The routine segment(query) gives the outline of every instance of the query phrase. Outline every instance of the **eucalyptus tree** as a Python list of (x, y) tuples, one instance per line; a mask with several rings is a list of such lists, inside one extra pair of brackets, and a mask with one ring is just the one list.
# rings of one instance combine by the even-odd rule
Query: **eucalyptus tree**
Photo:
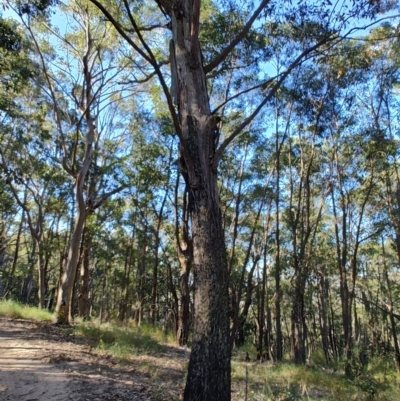
[(270, 185), (274, 169), (270, 172), (266, 166), (270, 152), (266, 150), (268, 142), (263, 137), (258, 138), (258, 132), (261, 128), (254, 124), (246, 134), (242, 135), (225, 154), (221, 162), (220, 171), (224, 179), (220, 181), (220, 201), (228, 255), (228, 270), (230, 277), (229, 285), (231, 309), (230, 313), (232, 321), (230, 338), (232, 346), (242, 346), (246, 340), (245, 327), (248, 323), (248, 315), (254, 298), (256, 269), (259, 267), (261, 258), (264, 252), (265, 239), (262, 221), (265, 216), (269, 223), (270, 219), (269, 211), (271, 203), (271, 189)]
[[(55, 162), (56, 152), (50, 141), (51, 124), (46, 121), (49, 106), (42, 94), (39, 85), (31, 80), (34, 75), (40, 80), (40, 70), (33, 60), (32, 48), (23, 32), (22, 27), (12, 20), (2, 20), (2, 47), (3, 55), (1, 89), (1, 113), (2, 117), (1, 138), (3, 144), (0, 153), (3, 178), (22, 213), (20, 227), (18, 231), (16, 247), (19, 247), (22, 225), (25, 216), (33, 240), (35, 244), (31, 267), (28, 276), (28, 287), (32, 285), (34, 259), (38, 264), (38, 301), (40, 307), (44, 307), (47, 279), (45, 251), (49, 244), (45, 234), (46, 224), (46, 212), (54, 201), (51, 194), (56, 193), (61, 189), (59, 172)], [(11, 281), (15, 271), (19, 250), (16, 248), (10, 277)], [(8, 285), (12, 288), (12, 281)]]
[[(400, 235), (399, 212), (399, 192), (400, 182), (398, 160), (399, 156), (398, 147), (398, 111), (397, 86), (399, 75), (398, 44), (394, 37), (397, 31), (396, 27), (387, 24), (376, 29), (367, 38), (372, 41), (366, 43), (366, 50), (371, 58), (370, 82), (367, 101), (363, 104), (370, 118), (365, 128), (370, 140), (368, 148), (368, 156), (377, 165), (377, 174), (380, 178), (380, 189), (384, 194), (381, 199), (387, 208), (387, 212), (382, 214), (387, 215), (388, 235), (397, 256), (397, 266), (400, 262)], [(394, 314), (393, 287), (390, 278), (390, 270), (391, 258), (385, 248), (386, 241), (382, 237), (381, 243), (382, 251), (383, 280), (386, 285), (384, 292), (387, 298), (384, 308), (388, 311), (393, 339), (397, 369), (400, 373), (400, 346), (398, 341), (396, 324)], [(381, 209), (383, 204), (378, 201), (374, 203)]]
[[(31, 70), (25, 66), (30, 64), (29, 62), (23, 66), (21, 62), (30, 60), (24, 55), (24, 41), (16, 23), (10, 20), (5, 20), (0, 14), (0, 43), (1, 61), (0, 70), (1, 74), (0, 85), (0, 114), (1, 118), (0, 129), (0, 138), (5, 144), (9, 126), (10, 118), (16, 111), (16, 105), (12, 95), (18, 92), (27, 82)], [(9, 240), (6, 239), (8, 214), (16, 214), (17, 211), (14, 206), (13, 196), (5, 180), (7, 177), (7, 167), (1, 162), (0, 189), (1, 198), (0, 202), (1, 208), (0, 226), (1, 224), (0, 267), (1, 274), (0, 283), (0, 292), (1, 296), (7, 295), (12, 283), (14, 270), (7, 272), (7, 258), (9, 254)]]
[[(25, 16), (24, 8), (21, 4), (16, 9), (30, 34), (35, 46), (38, 62), (41, 66), (45, 79), (42, 85), (44, 92), (52, 103), (57, 139), (56, 143), (60, 149), (59, 155), (62, 167), (70, 175), (75, 190), (75, 221), (71, 236), (64, 274), (59, 287), (56, 314), (60, 322), (72, 322), (71, 300), (80, 254), (80, 247), (87, 217), (95, 212), (108, 198), (124, 189), (128, 184), (118, 172), (126, 155), (125, 150), (129, 142), (126, 129), (122, 124), (127, 114), (121, 107), (125, 94), (123, 82), (129, 79), (126, 67), (126, 61), (115, 50), (118, 45), (118, 37), (112, 27), (104, 24), (98, 10), (86, 2), (76, 0), (60, 6), (58, 10), (58, 18), (64, 18), (66, 26), (63, 30), (53, 26), (50, 19), (32, 19)], [(88, 281), (87, 263), (90, 246), (90, 233), (86, 232), (83, 249), (84, 253), (81, 268), (80, 312), (87, 315), (87, 308), (82, 304), (87, 303)]]
[(291, 357), (293, 361), (300, 364), (306, 362), (306, 350), (305, 343), (307, 338), (306, 309), (305, 301), (306, 293), (306, 286), (312, 272), (312, 261), (314, 257), (314, 247), (327, 197), (330, 191), (329, 186), (329, 181), (321, 172), (323, 166), (319, 151), (324, 141), (323, 137), (331, 123), (331, 117), (330, 110), (327, 106), (330, 88), (325, 73), (318, 71), (318, 66), (304, 66), (298, 70), (288, 82), (278, 99), (283, 110), (282, 98), (286, 103), (287, 112), (282, 117), (286, 119), (285, 125), (288, 138), (284, 148), (281, 165), (282, 175), (286, 177), (287, 186), (286, 195), (283, 204), (285, 208), (282, 217), (287, 237), (291, 244), (290, 254), (293, 272), (292, 280), (292, 300), (290, 341), (291, 345)]
[[(350, 42), (340, 50), (344, 51), (330, 67), (331, 101), (330, 111), (334, 124), (330, 126), (329, 142), (331, 147), (330, 164), (330, 185), (338, 270), (342, 312), (344, 340), (344, 351), (347, 358), (351, 358), (353, 343), (353, 330), (352, 319), (358, 273), (358, 254), (361, 244), (372, 236), (376, 234), (376, 230), (371, 224), (367, 224), (367, 215), (370, 199), (376, 185), (376, 174), (375, 161), (368, 153), (368, 137), (365, 133), (365, 121), (361, 118), (356, 118), (356, 113), (363, 109), (357, 99), (356, 91), (362, 90), (366, 91), (366, 78), (370, 65), (370, 59), (365, 54), (365, 49), (361, 46)], [(342, 61), (345, 56), (347, 61)]]
[[(343, 27), (349, 16), (327, 2), (322, 7), (302, 2), (298, 4), (277, 6), (268, 0), (261, 1), (256, 9), (246, 2), (239, 5), (227, 2), (221, 5), (218, 11), (214, 5), (200, 2), (159, 0), (150, 5), (126, 0), (105, 3), (99, 0), (91, 0), (144, 62), (151, 68), (158, 79), (170, 112), (176, 134), (179, 139), (179, 163), (190, 194), (189, 202), (192, 219), (194, 280), (195, 284), (194, 335), (184, 400), (230, 400), (229, 296), (228, 291), (229, 282), (222, 221), (220, 212), (217, 175), (218, 165), (226, 148), (256, 117), (273, 96), (287, 76), (305, 59), (314, 55), (315, 51), (328, 43), (332, 44), (339, 39), (337, 32)], [(268, 61), (268, 31), (254, 22), (260, 18), (279, 23), (287, 18), (295, 43), (286, 64), (286, 69), (276, 77), (263, 79), (251, 88), (243, 76), (236, 89), (230, 90), (228, 98), (232, 107), (240, 97), (244, 100), (251, 89), (259, 96), (253, 96), (254, 102), (249, 102), (243, 117), (231, 132), (222, 132), (221, 119), (212, 110), (209, 93), (212, 82), (217, 82), (219, 75), (224, 74), (233, 59), (239, 69), (251, 65), (256, 66), (259, 61)], [(368, 1), (356, 3), (350, 13), (353, 17), (361, 11), (366, 17), (376, 5)], [(168, 34), (154, 41), (149, 30), (168, 28)], [(211, 27), (221, 34), (202, 44), (202, 35), (212, 31)], [(165, 70), (162, 66), (168, 56), (171, 68), (170, 91)]]
[[(44, 100), (37, 87), (29, 85), (26, 92), (21, 93), (22, 98), (17, 100), (19, 111), (12, 116), (2, 137), (4, 145), (0, 152), (1, 162), (4, 169), (4, 177), (16, 204), (21, 209), (21, 226), (25, 216), (30, 233), (35, 244), (31, 260), (37, 260), (38, 266), (38, 298), (40, 307), (44, 307), (45, 296), (48, 289), (47, 267), (51, 257), (49, 251), (52, 241), (51, 226), (55, 220), (60, 219), (61, 214), (66, 212), (66, 198), (68, 198), (68, 190), (65, 185), (67, 178), (57, 162), (57, 153), (50, 134), (51, 127), (46, 120), (49, 106)], [(19, 250), (16, 249), (12, 271), (14, 272)], [(33, 267), (28, 275), (28, 283), (33, 277)], [(19, 246), (19, 240), (20, 234), (17, 236), (17, 246)]]
[[(178, 345), (187, 345), (189, 336), (190, 318), (190, 295), (189, 280), (192, 268), (193, 256), (193, 242), (190, 231), (190, 218), (188, 200), (188, 191), (184, 190), (181, 205), (178, 201), (180, 177), (179, 171), (176, 175), (176, 183), (174, 189), (174, 228), (175, 244), (177, 251), (180, 267), (179, 287), (180, 291), (180, 302), (178, 302), (178, 297), (175, 295), (175, 312), (178, 316), (176, 326), (176, 337)], [(176, 294), (172, 284), (172, 270), (169, 264), (171, 288), (172, 292)]]
[[(132, 183), (137, 187), (131, 189), (137, 193), (133, 206), (137, 211), (132, 210), (132, 216), (138, 213), (145, 222), (143, 236), (145, 244), (139, 252), (143, 252), (142, 258), (147, 262), (140, 263), (141, 269), (137, 270), (139, 275), (146, 278), (146, 286), (151, 294), (148, 304), (148, 315), (149, 321), (153, 326), (159, 321), (160, 311), (160, 300), (159, 285), (164, 281), (160, 279), (160, 263), (163, 263), (163, 256), (165, 244), (164, 234), (165, 230), (165, 221), (172, 208), (169, 201), (174, 191), (173, 177), (176, 166), (173, 157), (173, 150), (176, 145), (174, 137), (170, 135), (169, 128), (163, 125), (163, 118), (158, 119), (138, 113), (135, 128), (137, 132), (133, 134), (132, 155), (132, 168), (136, 175)], [(143, 303), (145, 297), (141, 294), (141, 314), (147, 306)], [(139, 289), (142, 294), (144, 289)]]

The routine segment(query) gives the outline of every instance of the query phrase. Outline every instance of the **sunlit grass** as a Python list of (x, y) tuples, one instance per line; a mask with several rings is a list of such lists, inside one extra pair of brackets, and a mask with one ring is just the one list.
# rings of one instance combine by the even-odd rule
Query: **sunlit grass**
[(267, 401), (283, 400), (288, 401), (301, 400), (314, 401), (318, 400), (325, 401), (347, 400), (354, 401), (372, 400), (377, 401), (393, 401), (400, 400), (400, 382), (395, 371), (388, 368), (385, 374), (377, 365), (381, 365), (377, 362), (373, 363), (365, 372), (352, 381), (345, 376), (343, 369), (338, 369), (327, 366), (312, 367), (308, 366), (297, 366), (288, 362), (274, 364), (270, 363), (246, 362), (235, 360), (232, 364), (232, 380), (236, 393), (235, 399), (244, 401), (247, 386), (247, 401)]
[(143, 353), (152, 354), (166, 351), (170, 338), (160, 330), (156, 328), (143, 325), (139, 327), (131, 325), (125, 326), (115, 323), (100, 323), (96, 321), (79, 323), (76, 328), (76, 333), (81, 335), (88, 339), (96, 348), (109, 352), (114, 355), (123, 358), (133, 354)]
[(29, 319), (37, 321), (53, 321), (53, 314), (46, 310), (40, 309), (39, 308), (25, 305), (23, 305), (17, 302), (9, 300), (4, 301), (0, 301), (0, 316), (4, 316), (12, 318)]

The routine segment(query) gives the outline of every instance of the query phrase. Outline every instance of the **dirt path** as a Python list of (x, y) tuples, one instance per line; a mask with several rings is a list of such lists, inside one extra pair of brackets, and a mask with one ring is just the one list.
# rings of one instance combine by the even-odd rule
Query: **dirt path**
[(70, 335), (64, 333), (56, 327), (49, 324), (41, 324), (24, 320), (18, 320), (0, 317), (0, 401), (64, 401), (68, 400), (81, 401), (104, 401), (108, 400), (131, 401), (154, 401), (148, 390), (149, 386), (148, 379), (140, 373), (136, 373), (132, 366), (121, 366), (108, 357), (94, 354), (89, 347)]

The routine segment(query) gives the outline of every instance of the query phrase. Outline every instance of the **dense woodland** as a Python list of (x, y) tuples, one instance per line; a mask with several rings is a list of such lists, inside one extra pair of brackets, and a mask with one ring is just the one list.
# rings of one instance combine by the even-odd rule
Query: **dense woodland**
[(400, 129), (399, 100), (400, 47), (399, 6), (396, 1), (211, 1), (72, 0), (60, 1), (2, 1), (3, 13), (0, 22), (0, 296), (55, 311), (59, 323), (72, 323), (75, 317), (153, 325), (175, 334), (177, 343), (193, 347), (185, 400), (229, 400), (229, 359), (233, 348), (252, 343), (260, 359), (277, 361), (287, 359), (302, 365), (319, 352), (327, 362), (346, 359), (350, 378), (355, 360), (363, 364), (375, 355), (390, 355), (400, 372), (399, 328), (400, 324)]

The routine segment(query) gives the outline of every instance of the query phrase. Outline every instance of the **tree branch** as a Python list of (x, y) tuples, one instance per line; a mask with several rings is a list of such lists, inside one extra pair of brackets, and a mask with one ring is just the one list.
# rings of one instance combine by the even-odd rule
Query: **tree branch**
[(152, 65), (153, 65), (152, 60), (147, 56), (145, 52), (138, 47), (132, 39), (128, 36), (123, 28), (113, 17), (103, 5), (97, 0), (88, 0), (92, 3), (104, 14), (107, 19), (114, 27), (117, 31), (128, 43), (130, 45), (139, 53), (139, 55)]
[(259, 16), (261, 12), (270, 1), (271, 0), (263, 0), (260, 5), (255, 11), (247, 23), (242, 30), (223, 51), (212, 61), (204, 67), (204, 73), (207, 74), (215, 68), (225, 60), (227, 56), (231, 53), (238, 43), (240, 43), (248, 33), (257, 17)]
[(111, 196), (120, 192), (128, 187), (128, 185), (121, 185), (113, 190), (106, 193), (100, 196), (94, 203), (92, 208), (94, 210), (98, 208)]
[(280, 87), (283, 82), (291, 72), (294, 69), (302, 63), (308, 55), (321, 46), (331, 40), (333, 40), (338, 37), (329, 37), (325, 37), (314, 45), (303, 51), (291, 64), (287, 69), (280, 77), (268, 94), (261, 102), (249, 117), (248, 117), (226, 138), (215, 153), (213, 160), (213, 168), (217, 169), (218, 164), (221, 157), (226, 148), (241, 132), (247, 125), (251, 123), (261, 110), (271, 99), (275, 95), (277, 91)]
[(215, 108), (212, 112), (212, 114), (216, 114), (218, 110), (222, 108), (228, 103), (244, 94), (260, 88), (265, 87), (271, 83), (276, 77), (275, 78), (271, 78), (266, 81), (265, 81), (250, 88), (248, 88), (235, 94), (228, 98)]
[(140, 41), (147, 52), (149, 56), (150, 62), (154, 69), (158, 77), (164, 93), (166, 97), (168, 106), (174, 125), (178, 137), (181, 137), (181, 129), (180, 122), (174, 107), (172, 98), (167, 85), (162, 74), (159, 66), (153, 53), (143, 37), (130, 10), (129, 4), (127, 0), (124, 0), (124, 2), (129, 18), (136, 33)]
[(158, 77), (168, 104), (168, 107), (171, 114), (176, 132), (179, 137), (181, 136), (181, 129), (178, 117), (175, 110), (170, 93), (158, 64), (150, 48), (144, 40), (138, 27), (130, 11), (129, 5), (125, 0), (124, 3), (130, 20), (135, 31), (148, 54), (138, 47), (135, 43), (126, 33), (122, 27), (98, 0), (90, 0), (90, 2), (96, 6), (105, 16), (118, 32), (139, 54), (142, 57), (153, 67)]

